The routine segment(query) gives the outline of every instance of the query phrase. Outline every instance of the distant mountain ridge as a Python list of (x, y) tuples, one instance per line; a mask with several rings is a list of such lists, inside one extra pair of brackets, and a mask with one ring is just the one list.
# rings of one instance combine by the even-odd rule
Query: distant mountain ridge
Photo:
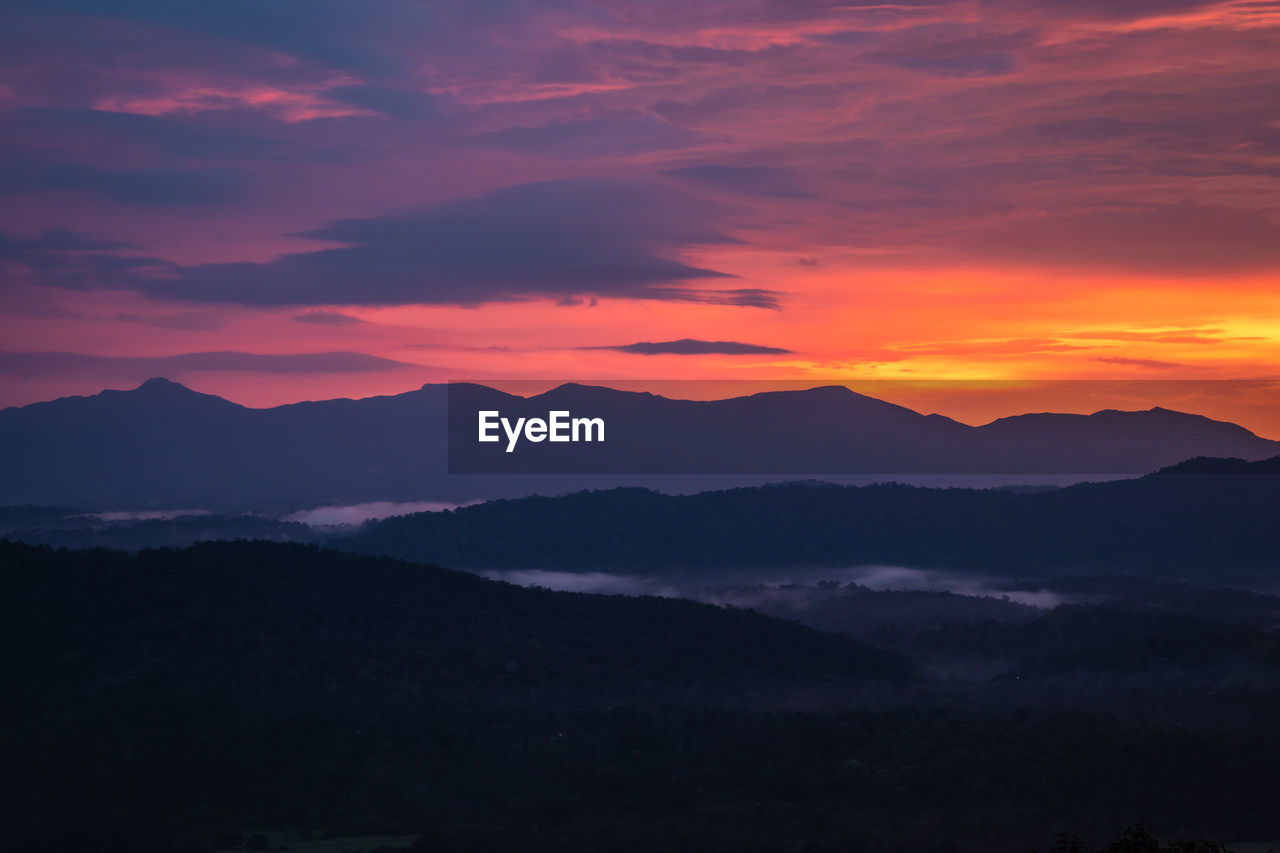
[(683, 576), (712, 571), (737, 576), (756, 571), (775, 573), (801, 567), (904, 566), (1029, 578), (1114, 572), (1160, 578), (1221, 582), (1226, 578), (1275, 579), (1280, 563), (1280, 524), (1276, 524), (1280, 484), (1280, 457), (1256, 463), (1202, 459), (1187, 472), (1176, 468), (1138, 478), (1029, 492), (1001, 489), (921, 488), (891, 483), (857, 487), (818, 482), (794, 482), (676, 496), (632, 488), (488, 502), (451, 511), (416, 513), (369, 522), (356, 534), (333, 542), (342, 549), (447, 565), (473, 571), (540, 570)]
[(1280, 455), (1272, 458), (1252, 461), (1236, 458), (1196, 457), (1159, 470), (1156, 474), (1280, 474)]
[[(308, 402), (257, 410), (162, 379), (152, 379), (133, 390), (65, 398), (0, 411), (0, 503), (69, 503), (99, 507), (126, 505), (230, 507), (305, 505), (383, 500), (461, 500), (606, 487), (635, 482), (622, 474), (668, 475), (673, 483), (693, 482), (690, 475), (755, 474), (1066, 473), (1139, 474), (1202, 455), (1257, 460), (1280, 454), (1280, 442), (1263, 439), (1237, 425), (1158, 408), (1140, 412), (1103, 411), (1089, 415), (1021, 414), (975, 428), (939, 415), (926, 415), (837, 386), (765, 393), (716, 401), (673, 400), (650, 394), (571, 384), (526, 399), (479, 385), (430, 385), (398, 395)], [(530, 445), (517, 454), (502, 454), (497, 444), (474, 447), (505, 456), (497, 473), (523, 473), (517, 477), (449, 475), (446, 434), (475, 437), (474, 410), (483, 405), (516, 415), (559, 409), (606, 418), (610, 431), (598, 454), (566, 465), (550, 454), (565, 445)], [(725, 482), (704, 478), (698, 488), (722, 487)]]

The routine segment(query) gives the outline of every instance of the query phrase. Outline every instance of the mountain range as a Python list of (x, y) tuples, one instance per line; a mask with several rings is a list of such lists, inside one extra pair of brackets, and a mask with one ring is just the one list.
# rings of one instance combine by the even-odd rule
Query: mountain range
[[(70, 503), (101, 508), (142, 505), (223, 508), (277, 508), (381, 500), (468, 500), (636, 484), (687, 491), (729, 485), (723, 475), (950, 474), (1140, 474), (1199, 455), (1258, 460), (1280, 454), (1280, 445), (1234, 424), (1159, 408), (1133, 412), (1106, 410), (1091, 414), (1023, 414), (975, 427), (936, 414), (926, 415), (837, 386), (759, 394), (716, 401), (688, 401), (572, 383), (526, 399), (474, 384), (434, 385), (392, 396), (320, 401), (254, 409), (162, 379), (151, 379), (136, 389), (54, 400), (0, 411), (0, 503)], [(594, 445), (527, 443), (508, 455), (500, 444), (477, 444), (474, 412), (483, 409), (530, 417), (558, 409), (606, 420), (608, 441)]]

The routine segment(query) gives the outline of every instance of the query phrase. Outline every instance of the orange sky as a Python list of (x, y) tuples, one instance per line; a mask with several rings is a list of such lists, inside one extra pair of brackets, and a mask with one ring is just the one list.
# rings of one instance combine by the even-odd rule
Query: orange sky
[[(387, 2), (375, 12), (281, 3), (251, 22), (213, 4), (75, 13), (26, 8), (12, 20), (0, 56), (0, 256), (0, 406), (132, 385), (158, 374), (252, 405), (395, 392), (446, 379), (1035, 380), (1280, 380), (1280, 7), (1249, 2), (1037, 3), (1021, 0), (897, 4), (745, 2), (502, 2), (491, 4)], [(1280, 438), (1270, 385), (1222, 382), (1193, 397), (1156, 398), (1174, 385), (1107, 385), (1132, 396), (1106, 404), (1135, 409), (1160, 404), (1235, 420)], [(1094, 400), (1051, 382), (1029, 397), (911, 391), (912, 406), (977, 421), (1031, 407), (1087, 411)]]

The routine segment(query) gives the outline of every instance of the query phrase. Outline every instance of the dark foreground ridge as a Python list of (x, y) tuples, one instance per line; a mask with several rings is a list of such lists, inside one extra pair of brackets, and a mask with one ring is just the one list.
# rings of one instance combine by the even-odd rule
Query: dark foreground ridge
[[(421, 836), (416, 849), (431, 851), (990, 851), (1043, 849), (1060, 829), (1100, 844), (1135, 822), (1184, 837), (1270, 838), (1278, 831), (1271, 797), (1280, 784), (1280, 739), (1268, 723), (1276, 697), (1262, 685), (1249, 694), (1257, 715), (1204, 725), (1202, 706), (1169, 726), (1076, 709), (986, 708), (947, 696), (899, 653), (746, 612), (672, 600), (581, 595), (523, 589), (441, 569), (302, 546), (245, 542), (209, 544), (182, 551), (71, 552), (0, 542), (0, 635), (6, 689), (0, 699), (0, 809), (8, 846), (23, 851), (208, 851), (267, 828), (305, 835), (399, 834)], [(1220, 641), (1257, 647), (1262, 633), (1238, 632)]]

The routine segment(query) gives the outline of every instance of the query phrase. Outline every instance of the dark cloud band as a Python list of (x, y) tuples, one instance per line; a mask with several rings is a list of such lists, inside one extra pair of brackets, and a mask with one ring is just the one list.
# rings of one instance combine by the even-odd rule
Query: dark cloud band
[(88, 372), (123, 371), (152, 375), (170, 372), (206, 371), (245, 372), (285, 375), (298, 374), (371, 372), (411, 367), (406, 363), (357, 352), (336, 352), (281, 354), (264, 354), (233, 351), (197, 352), (158, 357), (130, 357), (104, 356), (75, 352), (0, 352), (0, 373), (27, 377), (63, 375), (77, 375)]
[(294, 236), (345, 245), (285, 255), (268, 262), (215, 263), (130, 275), (127, 255), (114, 266), (102, 260), (62, 269), (52, 283), (68, 286), (102, 286), (99, 275), (113, 274), (106, 286), (125, 287), (170, 300), (267, 306), (447, 304), (468, 305), (546, 297), (563, 299), (570, 305), (576, 295), (772, 308), (779, 308), (780, 293), (762, 288), (710, 288), (690, 286), (690, 281), (734, 278), (729, 274), (685, 263), (679, 256), (689, 248), (738, 242), (712, 225), (721, 215), (718, 206), (672, 188), (586, 179), (516, 185), (476, 198), (449, 201), (402, 215), (340, 220)]
[(584, 348), (588, 349), (606, 349), (635, 354), (648, 355), (703, 355), (710, 354), (733, 355), (771, 355), (790, 354), (791, 350), (776, 347), (764, 346), (733, 341), (709, 341), (685, 338), (678, 340), (662, 342), (638, 342), (632, 344)]

